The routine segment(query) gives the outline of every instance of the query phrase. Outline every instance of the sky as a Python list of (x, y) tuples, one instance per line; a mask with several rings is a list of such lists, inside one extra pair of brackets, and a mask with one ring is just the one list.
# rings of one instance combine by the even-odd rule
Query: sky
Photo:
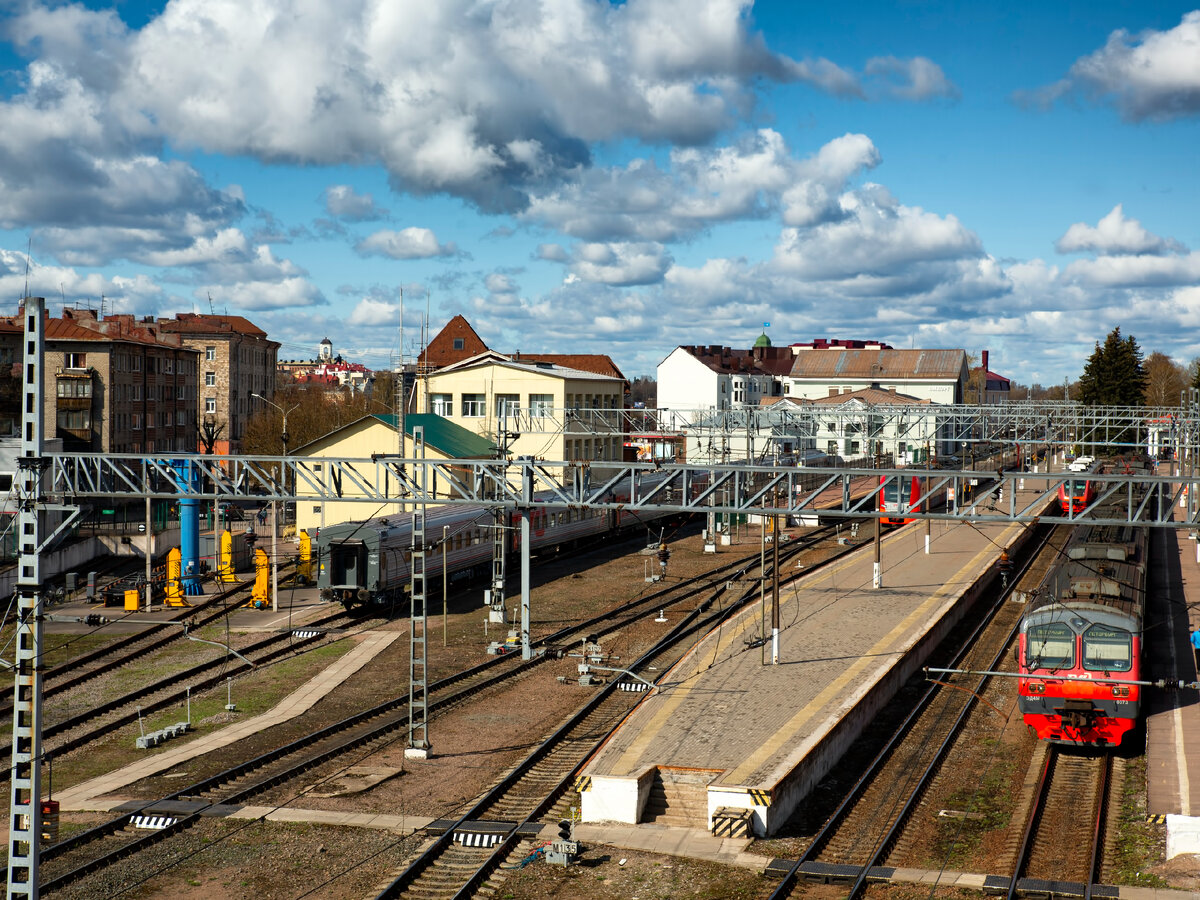
[(0, 0), (0, 311), (13, 312), (25, 292), (62, 304), (144, 316), (209, 311), (247, 316), (281, 343), (280, 359), (310, 359), (325, 336), (345, 358), (381, 368), (419, 353), (423, 327), (430, 335), (461, 313), (491, 348), (505, 352), (606, 353), (632, 378), (648, 374), (679, 344), (750, 346), (764, 329), (775, 345), (829, 338), (881, 339), (895, 347), (989, 349), (992, 369), (1024, 385), (1076, 379), (1093, 347), (1114, 327), (1185, 365), (1200, 354), (1200, 10), (1169, 2), (841, 3), (729, 0), (254, 0), (184, 0), (74, 4)]

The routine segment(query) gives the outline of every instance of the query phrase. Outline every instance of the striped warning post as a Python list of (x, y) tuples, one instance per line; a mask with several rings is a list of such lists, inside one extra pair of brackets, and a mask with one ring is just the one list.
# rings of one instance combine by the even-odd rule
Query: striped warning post
[(648, 690), (648, 686), (645, 683), (633, 681), (622, 681), (618, 683), (618, 689), (621, 690), (631, 692), (644, 692)]
[(150, 830), (162, 830), (174, 824), (179, 820), (175, 817), (160, 815), (133, 815), (130, 824), (136, 828)]
[(293, 630), (292, 634), (294, 638), (303, 639), (309, 639), (321, 636), (323, 632), (316, 630)]
[(577, 776), (574, 781), (573, 787), (576, 792), (581, 794), (589, 790), (593, 781), (590, 776)]

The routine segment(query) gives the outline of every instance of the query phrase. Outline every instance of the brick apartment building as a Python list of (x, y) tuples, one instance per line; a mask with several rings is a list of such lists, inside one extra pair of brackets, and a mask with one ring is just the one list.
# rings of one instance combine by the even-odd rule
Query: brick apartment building
[(199, 376), (197, 382), (197, 402), (200, 419), (199, 445), (193, 449), (206, 450), (207, 435), (212, 435), (212, 453), (235, 454), (241, 452), (241, 441), (248, 418), (263, 408), (262, 402), (251, 397), (252, 392), (271, 399), (276, 389), (276, 371), (279, 343), (268, 339), (264, 331), (240, 316), (181, 313), (172, 319), (160, 318), (156, 324), (160, 332), (176, 336), (184, 347), (199, 353)]
[[(61, 318), (47, 318), (44, 399), (46, 437), (59, 437), (67, 452), (142, 453), (195, 450), (197, 435), (196, 387), (198, 367), (196, 352), (183, 346), (177, 336), (160, 333), (152, 320), (138, 320), (130, 315), (110, 315), (101, 320), (93, 310), (64, 310)], [(7, 379), (19, 381), (23, 342), (22, 315), (0, 318), (0, 364)], [(0, 431), (12, 434), (19, 417), (19, 409), (4, 409)]]

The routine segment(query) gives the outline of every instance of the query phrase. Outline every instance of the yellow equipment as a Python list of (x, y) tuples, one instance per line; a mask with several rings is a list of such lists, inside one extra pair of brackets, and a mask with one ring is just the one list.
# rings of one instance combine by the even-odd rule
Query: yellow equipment
[(299, 540), (299, 562), (297, 570), (297, 582), (306, 585), (312, 583), (312, 550), (311, 539), (307, 531), (302, 531)]
[(239, 579), (235, 576), (232, 558), (232, 548), (233, 538), (231, 532), (227, 529), (221, 533), (219, 552), (219, 562), (217, 580), (221, 583), (236, 583)]
[(270, 564), (266, 553), (263, 549), (259, 548), (254, 551), (255, 575), (255, 580), (249, 605), (257, 609), (267, 608), (270, 604)]
[(174, 607), (186, 607), (191, 605), (184, 598), (181, 580), (182, 572), (181, 552), (179, 548), (173, 548), (168, 552), (167, 563), (167, 572), (166, 605)]

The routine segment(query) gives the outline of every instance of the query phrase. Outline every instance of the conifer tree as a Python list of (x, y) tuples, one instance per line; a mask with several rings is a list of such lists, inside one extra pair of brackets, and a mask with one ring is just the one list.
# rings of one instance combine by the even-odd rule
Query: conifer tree
[(1142, 352), (1133, 336), (1122, 337), (1119, 326), (1109, 333), (1103, 345), (1096, 343), (1094, 353), (1089, 357), (1079, 381), (1080, 399), (1083, 404), (1090, 406), (1100, 405), (1143, 406), (1147, 382)]

